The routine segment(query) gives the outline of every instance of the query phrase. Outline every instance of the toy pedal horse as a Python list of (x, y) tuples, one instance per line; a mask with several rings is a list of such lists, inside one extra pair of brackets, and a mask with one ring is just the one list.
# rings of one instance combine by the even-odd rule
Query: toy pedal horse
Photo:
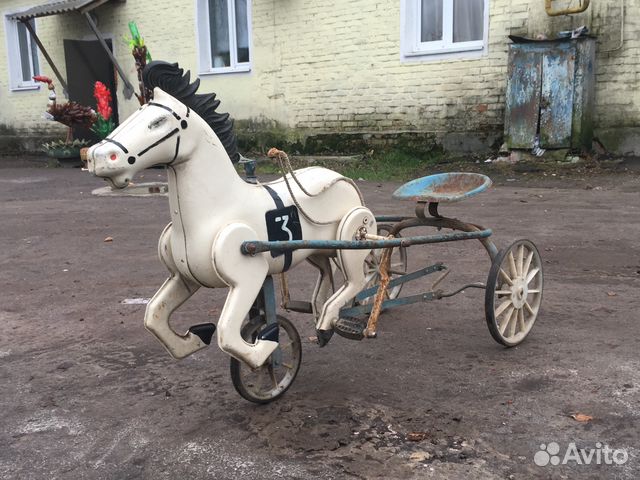
[[(241, 327), (267, 276), (285, 271), (306, 259), (321, 271), (312, 303), (319, 312), (315, 318), (318, 335), (327, 339), (338, 319), (339, 309), (356, 295), (366, 283), (363, 265), (369, 250), (316, 251), (302, 250), (284, 253), (263, 253), (252, 256), (242, 255), (240, 246), (244, 240), (352, 240), (361, 229), (377, 232), (374, 216), (364, 205), (356, 186), (331, 170), (315, 167), (297, 170), (294, 175), (312, 196), (305, 194), (294, 182), (289, 189), (283, 178), (267, 184), (249, 184), (238, 176), (231, 160), (237, 161), (239, 157), (229, 115), (215, 112), (219, 104), (214, 94), (196, 95), (200, 80), (190, 83), (190, 75), (174, 64), (151, 62), (144, 71), (145, 84), (154, 92), (153, 101), (142, 107), (115, 130), (108, 138), (91, 148), (88, 154), (88, 171), (108, 180), (114, 187), (125, 188), (137, 172), (156, 164), (165, 164), (167, 168), (172, 222), (165, 228), (159, 239), (159, 257), (171, 274), (148, 304), (145, 315), (145, 326), (175, 358), (182, 358), (207, 346), (215, 330), (214, 324), (195, 325), (182, 335), (175, 332), (169, 324), (170, 315), (202, 286), (213, 288), (228, 287), (229, 291), (217, 325), (217, 340), (221, 349), (254, 368), (261, 366), (278, 346), (272, 334), (259, 335), (252, 345), (241, 336)], [(327, 295), (331, 272), (328, 255), (336, 255), (345, 278), (344, 285), (331, 295)]]

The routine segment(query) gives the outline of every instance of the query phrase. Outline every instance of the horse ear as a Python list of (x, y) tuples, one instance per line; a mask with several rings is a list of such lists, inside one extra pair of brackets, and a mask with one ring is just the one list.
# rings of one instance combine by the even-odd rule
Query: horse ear
[(158, 87), (153, 88), (153, 99), (156, 101), (160, 102), (167, 99), (168, 98), (168, 94)]

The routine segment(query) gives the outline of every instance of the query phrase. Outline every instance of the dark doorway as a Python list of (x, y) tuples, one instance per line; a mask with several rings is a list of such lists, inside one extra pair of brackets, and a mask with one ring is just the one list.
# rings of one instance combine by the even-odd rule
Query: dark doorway
[[(69, 99), (96, 109), (96, 102), (93, 96), (94, 85), (96, 81), (102, 82), (110, 89), (112, 96), (113, 121), (117, 126), (118, 122), (116, 91), (117, 86), (114, 66), (106, 53), (98, 41), (69, 40), (64, 39), (64, 47)], [(78, 128), (74, 130), (74, 137), (95, 141), (99, 140), (91, 130)], [(112, 41), (107, 38), (106, 43), (112, 51)]]

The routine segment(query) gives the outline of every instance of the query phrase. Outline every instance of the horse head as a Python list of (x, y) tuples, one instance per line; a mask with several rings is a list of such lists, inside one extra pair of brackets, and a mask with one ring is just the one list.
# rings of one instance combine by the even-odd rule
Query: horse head
[(91, 173), (108, 180), (115, 188), (125, 188), (137, 172), (157, 164), (175, 164), (189, 157), (196, 145), (196, 135), (185, 135), (190, 124), (198, 120), (202, 121), (191, 109), (167, 93), (156, 87), (154, 91), (154, 100), (140, 108), (106, 138), (101, 142), (91, 147), (88, 153), (88, 168)]
[(100, 177), (108, 179), (115, 187), (124, 188), (136, 172), (157, 164), (175, 165), (188, 159), (203, 137), (201, 132), (213, 131), (216, 145), (222, 147), (229, 159), (234, 163), (239, 160), (236, 137), (233, 131), (233, 122), (227, 113), (220, 113), (216, 111), (220, 102), (214, 93), (198, 94), (200, 79), (190, 82), (190, 71), (186, 72), (175, 63), (152, 61), (143, 70), (143, 80), (146, 88), (154, 92), (152, 101), (138, 110), (104, 140), (90, 149), (88, 153), (88, 170)]

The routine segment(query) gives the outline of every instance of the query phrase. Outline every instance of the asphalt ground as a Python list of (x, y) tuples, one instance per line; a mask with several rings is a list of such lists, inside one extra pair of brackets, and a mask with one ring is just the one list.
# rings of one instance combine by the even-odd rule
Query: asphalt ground
[[(296, 323), (303, 341), (303, 364), (295, 383), (281, 400), (263, 407), (250, 404), (236, 394), (229, 376), (229, 359), (214, 345), (182, 361), (174, 361), (143, 327), (144, 305), (123, 305), (123, 299), (151, 297), (167, 275), (156, 256), (156, 240), (170, 217), (166, 197), (97, 197), (90, 194), (104, 182), (76, 169), (42, 169), (40, 164), (13, 161), (0, 169), (0, 479), (276, 479), (359, 478), (412, 479), (639, 478), (640, 470), (640, 176), (632, 172), (580, 179), (518, 175), (499, 179), (490, 191), (458, 204), (441, 208), (442, 213), (491, 227), (498, 247), (520, 238), (533, 239), (542, 254), (545, 271), (544, 301), (538, 320), (524, 344), (508, 350), (493, 341), (485, 324), (483, 291), (470, 289), (455, 297), (386, 312), (381, 316), (378, 339), (359, 342), (336, 337), (323, 349), (312, 342), (314, 331), (310, 316), (282, 312)], [(442, 261), (453, 271), (442, 287), (452, 289), (467, 282), (485, 281), (491, 262), (476, 241), (409, 248), (410, 269)], [(226, 292), (202, 289), (175, 316), (176, 329), (217, 319)], [(377, 214), (412, 214), (413, 204), (390, 199), (397, 183), (359, 182), (368, 206)], [(307, 301), (315, 280), (315, 270), (303, 265), (291, 273), (292, 296)], [(552, 442), (559, 444), (558, 465), (536, 466), (535, 455)], [(573, 444), (577, 450), (595, 451), (589, 466), (564, 457)], [(628, 458), (622, 465), (605, 463), (604, 449), (623, 450)], [(163, 181), (163, 171), (147, 170), (139, 181)], [(429, 289), (429, 279), (409, 285), (403, 294)], [(571, 418), (578, 413), (593, 417), (584, 423)]]

